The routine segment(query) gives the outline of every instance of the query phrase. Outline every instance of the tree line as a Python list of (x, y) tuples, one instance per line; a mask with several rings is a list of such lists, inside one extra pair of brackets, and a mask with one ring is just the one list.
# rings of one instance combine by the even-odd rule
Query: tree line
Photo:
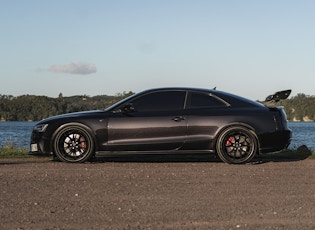
[[(60, 114), (82, 111), (104, 109), (118, 101), (135, 93), (130, 91), (117, 94), (113, 96), (101, 95), (91, 97), (86, 95), (78, 96), (65, 97), (60, 93), (57, 98), (53, 98), (45, 96), (24, 95), (15, 97), (10, 95), (0, 95), (0, 121), (38, 121), (44, 118)], [(267, 105), (278, 106), (284, 106), (289, 121), (315, 121), (315, 96), (309, 96), (302, 93), (288, 99), (272, 104), (268, 103)]]
[(38, 121), (48, 117), (66, 113), (91, 110), (104, 109), (118, 101), (133, 94), (134, 93), (130, 91), (117, 94), (113, 96), (104, 95), (100, 95), (91, 97), (86, 95), (78, 96), (64, 97), (61, 92), (57, 98), (53, 98), (45, 96), (24, 95), (15, 97), (10, 95), (0, 95), (0, 120), (5, 121)]
[(280, 101), (276, 103), (274, 103), (274, 105), (279, 106), (284, 106), (285, 112), (286, 110), (287, 117), (289, 121), (315, 121), (315, 96), (311, 96), (303, 94), (304, 93), (300, 93), (295, 96), (294, 96), (289, 99)]

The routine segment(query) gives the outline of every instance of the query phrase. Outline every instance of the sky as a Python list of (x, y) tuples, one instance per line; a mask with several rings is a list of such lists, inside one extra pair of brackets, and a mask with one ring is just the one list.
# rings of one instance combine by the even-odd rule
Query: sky
[(261, 100), (279, 90), (292, 89), (292, 96), (302, 92), (308, 95), (315, 95), (315, 1), (311, 0), (164, 0), (30, 0), (0, 0), (1, 5), (0, 10), (0, 94), (17, 96), (26, 94), (56, 97), (61, 93), (65, 96), (84, 95), (92, 96), (101, 95), (113, 95), (127, 91), (139, 92), (149, 88), (182, 86), (208, 88), (214, 88), (243, 96), (253, 100)]

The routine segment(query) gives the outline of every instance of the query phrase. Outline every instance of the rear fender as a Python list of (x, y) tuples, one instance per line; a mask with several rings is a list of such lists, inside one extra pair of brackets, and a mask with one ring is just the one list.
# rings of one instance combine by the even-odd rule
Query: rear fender
[(215, 137), (215, 140), (214, 145), (215, 147), (219, 136), (222, 135), (220, 134), (226, 130), (226, 129), (236, 127), (242, 127), (248, 130), (255, 136), (258, 147), (258, 154), (259, 152), (260, 146), (260, 142), (258, 137), (256, 133), (254, 128), (251, 126), (247, 124), (243, 123), (234, 123), (230, 124), (220, 129), (217, 133)]

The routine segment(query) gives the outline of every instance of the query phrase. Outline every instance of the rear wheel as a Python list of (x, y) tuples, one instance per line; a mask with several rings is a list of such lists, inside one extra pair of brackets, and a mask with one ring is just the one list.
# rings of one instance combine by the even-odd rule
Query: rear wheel
[(218, 138), (216, 145), (216, 149), (217, 153), (221, 160), (227, 163), (234, 164), (240, 164), (248, 162), (254, 157), (258, 149), (257, 139), (254, 133), (250, 130), (244, 127), (238, 126), (228, 128), (221, 133)]
[(93, 139), (91, 135), (84, 126), (77, 124), (72, 124), (74, 125), (69, 125), (59, 130), (58, 131), (54, 139), (53, 144), (54, 152), (57, 158), (62, 161), (67, 162), (75, 163), (76, 162), (84, 162), (90, 159), (94, 154), (94, 143)]

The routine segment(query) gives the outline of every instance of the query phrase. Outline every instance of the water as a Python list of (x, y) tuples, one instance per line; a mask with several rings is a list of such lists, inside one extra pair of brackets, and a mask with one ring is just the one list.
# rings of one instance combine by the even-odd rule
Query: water
[(292, 137), (293, 139), (289, 147), (290, 148), (295, 149), (301, 145), (305, 145), (310, 149), (314, 151), (315, 151), (315, 122), (289, 122), (288, 125), (289, 127), (292, 131)]
[(30, 141), (31, 134), (33, 126), (37, 123), (35, 122), (0, 122), (0, 147), (2, 147), (6, 145), (7, 144), (13, 144), (14, 147), (18, 148), (29, 149)]
[[(9, 143), (15, 147), (20, 148), (29, 149), (30, 141), (30, 137), (32, 129), (36, 122), (0, 122), (0, 148)], [(289, 126), (293, 132), (293, 139), (289, 148), (294, 149), (302, 145), (306, 145), (310, 150), (315, 150), (315, 122), (288, 122)]]

